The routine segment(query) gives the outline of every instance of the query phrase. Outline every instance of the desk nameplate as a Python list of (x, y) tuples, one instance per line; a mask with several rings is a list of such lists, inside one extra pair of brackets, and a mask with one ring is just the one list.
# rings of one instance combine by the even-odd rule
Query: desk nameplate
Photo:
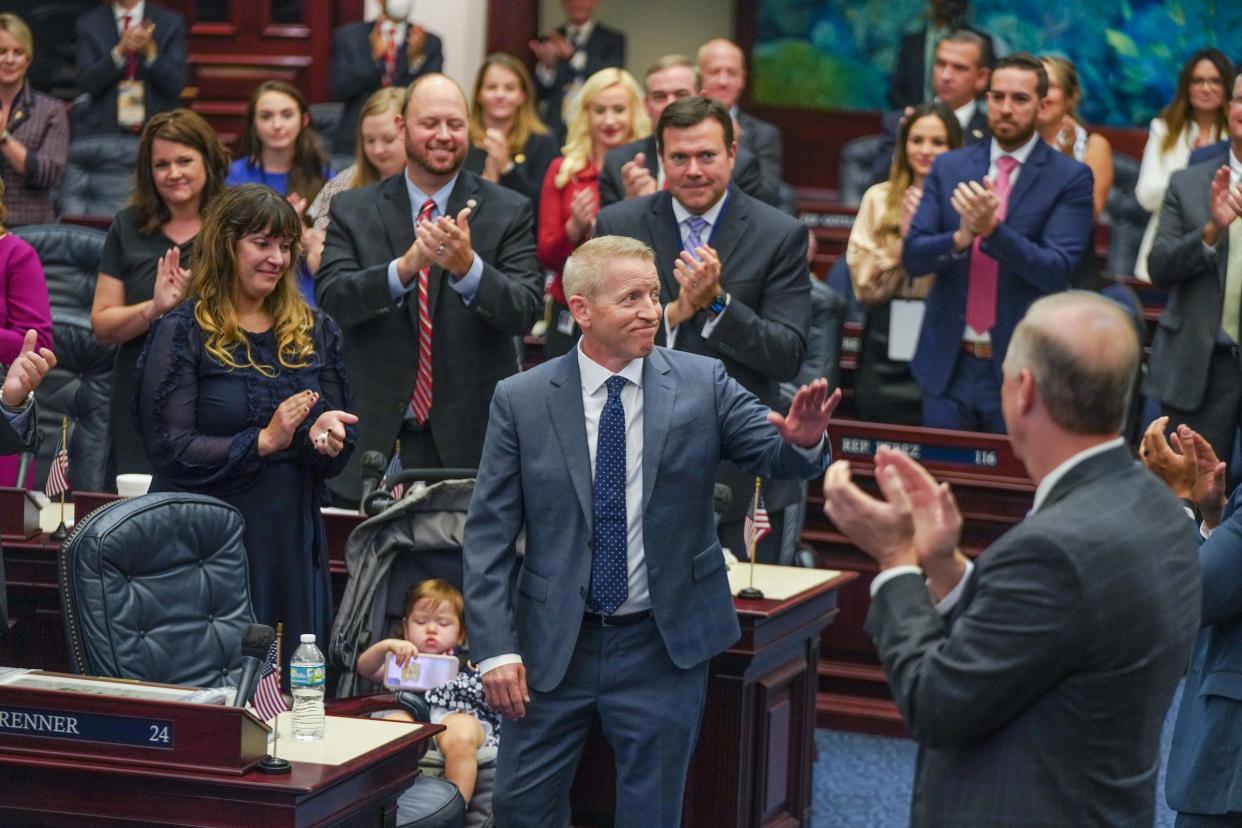
[(172, 720), (155, 718), (64, 710), (47, 707), (40, 708), (9, 705), (0, 705), (0, 732), (8, 736), (36, 737), (111, 744), (166, 751), (175, 748), (175, 725)]

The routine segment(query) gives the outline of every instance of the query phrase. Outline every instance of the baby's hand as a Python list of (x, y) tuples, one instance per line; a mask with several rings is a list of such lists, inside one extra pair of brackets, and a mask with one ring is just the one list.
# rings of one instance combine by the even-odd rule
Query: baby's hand
[(396, 663), (400, 666), (404, 666), (410, 659), (415, 658), (418, 654), (417, 648), (410, 642), (402, 639), (387, 639), (387, 645), (388, 651), (394, 655)]

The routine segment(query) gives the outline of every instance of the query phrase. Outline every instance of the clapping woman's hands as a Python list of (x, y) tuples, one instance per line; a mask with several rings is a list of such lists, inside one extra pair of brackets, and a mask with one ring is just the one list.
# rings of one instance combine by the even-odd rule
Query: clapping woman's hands
[(344, 447), (346, 435), (346, 426), (358, 423), (358, 417), (351, 413), (339, 410), (329, 410), (320, 415), (310, 429), (309, 438), (315, 450), (320, 453), (330, 457), (336, 457)]
[(273, 414), (268, 425), (259, 431), (258, 448), (260, 456), (266, 456), (275, 452), (286, 449), (290, 446), (295, 432), (308, 415), (311, 408), (319, 398), (319, 394), (310, 390), (305, 390), (289, 397), (281, 403)]

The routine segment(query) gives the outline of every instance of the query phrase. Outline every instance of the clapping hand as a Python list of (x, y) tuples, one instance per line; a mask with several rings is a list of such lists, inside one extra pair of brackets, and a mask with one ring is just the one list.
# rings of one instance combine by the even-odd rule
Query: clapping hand
[(329, 410), (320, 415), (310, 428), (308, 436), (315, 450), (319, 453), (331, 457), (335, 457), (344, 449), (346, 434), (346, 426), (358, 423), (358, 416), (342, 410)]
[(58, 363), (54, 354), (49, 348), (37, 348), (37, 332), (32, 329), (25, 333), (20, 354), (9, 367), (0, 390), (0, 402), (12, 410), (22, 406), (30, 393), (36, 389), (46, 375)]
[(162, 316), (181, 302), (187, 291), (190, 279), (190, 271), (180, 265), (180, 248), (172, 247), (159, 259), (158, 263), (150, 314), (153, 319)]
[(702, 245), (696, 248), (693, 255), (688, 251), (681, 251), (674, 263), (673, 274), (680, 286), (679, 300), (687, 302), (696, 310), (706, 308), (720, 292), (720, 283), (722, 264), (716, 251), (708, 245)]
[(468, 221), (471, 211), (470, 206), (461, 210), (455, 220), (443, 215), (433, 221), (421, 221), (416, 228), (417, 242), (424, 258), (441, 267), (447, 272), (459, 278), (467, 272), (473, 263), (474, 255), (471, 245), (471, 235)]
[(553, 30), (541, 39), (529, 41), (529, 46), (541, 66), (549, 70), (555, 69), (561, 60), (567, 60), (573, 56), (574, 48), (560, 32)]
[(565, 224), (565, 230), (570, 241), (575, 244), (593, 235), (595, 226), (595, 220), (598, 209), (595, 191), (584, 189), (575, 194), (570, 205), (570, 215)]
[(652, 194), (657, 191), (657, 182), (645, 164), (645, 154), (640, 152), (630, 161), (621, 166), (622, 181), (626, 198), (638, 197)]
[(919, 207), (923, 193), (922, 189), (912, 185), (906, 189), (900, 205), (899, 232), (902, 239), (906, 238), (909, 232), (912, 220)]
[(408, 64), (412, 66), (418, 63), (423, 54), (427, 40), (427, 32), (422, 26), (411, 23), (408, 28), (407, 41), (406, 40), (407, 60)]
[(299, 218), (303, 216), (309, 204), (308, 200), (295, 192), (291, 192), (286, 197), (286, 201), (293, 207)]
[(483, 149), (488, 153), (485, 161), (483, 178), (496, 184), (512, 163), (508, 140), (504, 133), (500, 130), (495, 128), (489, 128), (485, 131)]
[(267, 426), (260, 430), (258, 438), (258, 449), (260, 456), (266, 456), (272, 453), (286, 449), (291, 445), (294, 433), (309, 414), (311, 408), (318, 400), (319, 394), (310, 390), (305, 390), (292, 395), (281, 403), (272, 416)]
[(1242, 186), (1236, 187), (1230, 187), (1230, 167), (1226, 165), (1218, 169), (1212, 181), (1210, 210), (1212, 222), (1216, 227), (1218, 232), (1225, 231), (1233, 221), (1242, 215)]
[(876, 477), (883, 499), (868, 495), (852, 481), (849, 460), (838, 460), (829, 467), (823, 484), (824, 512), (850, 540), (879, 564), (881, 570), (903, 565), (919, 565), (915, 543), (915, 525), (911, 504), (898, 469), (890, 466), (882, 470), (877, 466)]
[(958, 184), (951, 197), (951, 204), (961, 218), (961, 224), (973, 237), (989, 235), (999, 221), (997, 214), (999, 202), (991, 181), (986, 176), (981, 183), (973, 181), (966, 181)]
[(771, 410), (766, 416), (787, 443), (804, 448), (814, 448), (823, 442), (829, 419), (842, 398), (839, 387), (829, 394), (827, 379), (819, 378), (799, 388), (792, 401), (787, 414), (783, 415)]
[(1175, 495), (1196, 505), (1209, 528), (1213, 528), (1218, 524), (1226, 499), (1226, 464), (1219, 459), (1208, 441), (1184, 424), (1179, 426), (1167, 441), (1164, 434), (1169, 418), (1165, 416), (1156, 419), (1147, 428), (1141, 441), (1140, 456), (1145, 466), (1165, 483)]

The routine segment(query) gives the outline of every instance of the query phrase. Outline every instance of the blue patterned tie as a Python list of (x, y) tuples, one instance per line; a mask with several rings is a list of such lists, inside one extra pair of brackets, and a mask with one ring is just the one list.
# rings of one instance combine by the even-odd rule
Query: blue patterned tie
[(594, 519), (591, 579), (588, 604), (593, 611), (603, 615), (612, 615), (628, 596), (626, 492), (626, 455), (625, 416), (620, 394), (626, 382), (624, 377), (615, 374), (607, 380), (608, 398), (602, 410), (599, 423), (593, 496), (593, 511)]
[(696, 260), (700, 258), (696, 251), (697, 248), (704, 245), (703, 233), (709, 226), (708, 222), (699, 216), (691, 216), (686, 219), (686, 223), (688, 230), (688, 237), (685, 246), (685, 248)]

